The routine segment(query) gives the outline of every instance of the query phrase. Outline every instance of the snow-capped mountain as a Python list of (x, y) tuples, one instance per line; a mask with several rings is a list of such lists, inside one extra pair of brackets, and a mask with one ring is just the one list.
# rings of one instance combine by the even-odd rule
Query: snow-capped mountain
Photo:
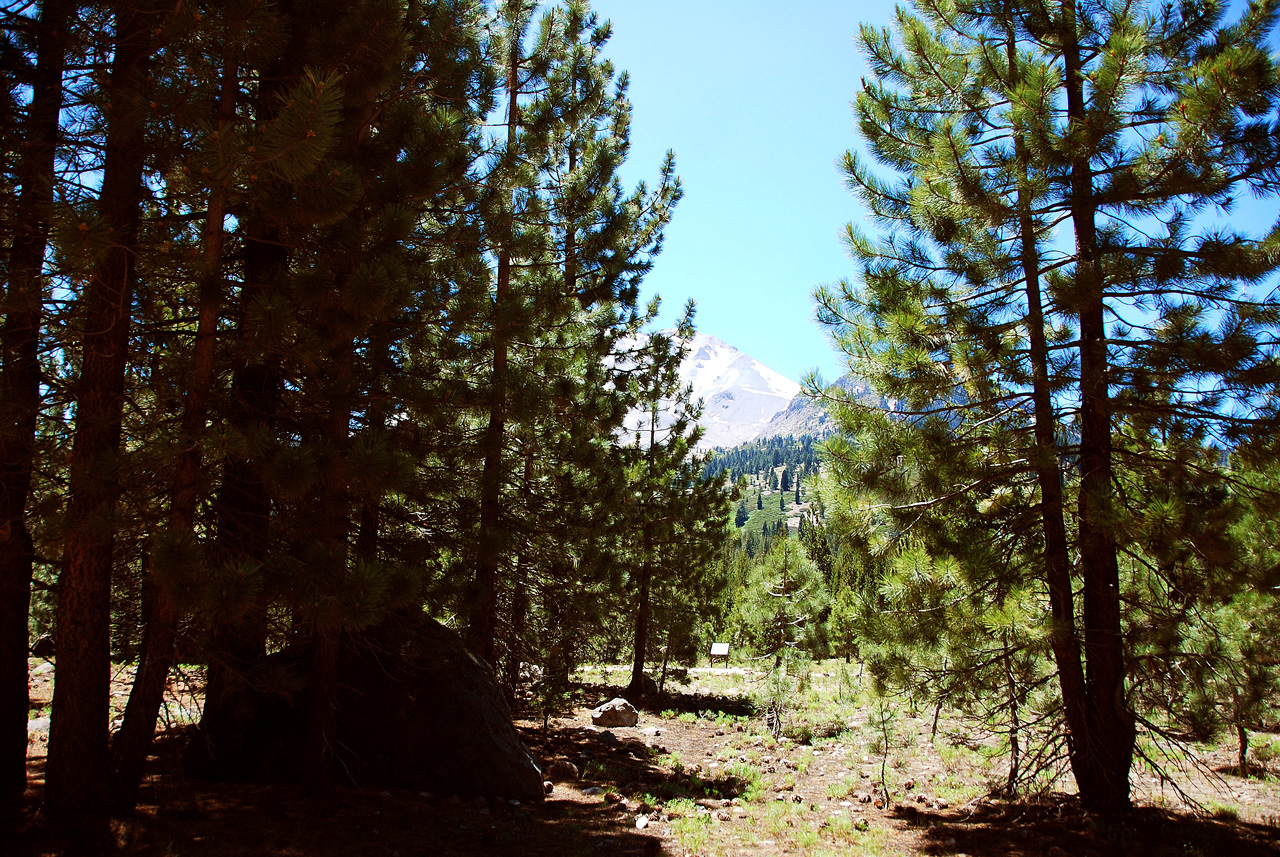
[(680, 369), (682, 381), (692, 385), (695, 397), (704, 400), (702, 447), (731, 447), (755, 438), (776, 414), (784, 410), (800, 390), (800, 385), (723, 341), (704, 333), (696, 333), (689, 345), (689, 352)]
[[(716, 337), (697, 332), (688, 344), (688, 353), (678, 370), (682, 384), (692, 386), (694, 399), (702, 399), (704, 405), (701, 423), (704, 432), (698, 446), (705, 449), (719, 447), (730, 448), (752, 440), (786, 434), (823, 436), (831, 431), (825, 408), (800, 395), (801, 385)], [(639, 434), (642, 444), (648, 423), (644, 412), (634, 411), (625, 420), (623, 432), (627, 435)], [(669, 425), (670, 415), (665, 413), (659, 419), (659, 431)], [(675, 331), (663, 331), (669, 336)]]

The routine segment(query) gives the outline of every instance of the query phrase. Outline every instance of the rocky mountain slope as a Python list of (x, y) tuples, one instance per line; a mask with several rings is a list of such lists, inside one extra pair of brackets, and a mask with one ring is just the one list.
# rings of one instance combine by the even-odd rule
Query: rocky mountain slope
[[(772, 437), (805, 436), (825, 437), (836, 429), (823, 403), (798, 394), (787, 406), (770, 420), (753, 439), (767, 439)], [(895, 402), (878, 397), (865, 380), (846, 375), (838, 379), (834, 384), (852, 395), (855, 399), (885, 410), (895, 410)]]
[(754, 438), (781, 412), (787, 409), (800, 391), (801, 386), (734, 347), (708, 334), (697, 333), (690, 345), (689, 355), (681, 366), (682, 379), (693, 386), (694, 395), (704, 400), (702, 445), (706, 447), (733, 446)]

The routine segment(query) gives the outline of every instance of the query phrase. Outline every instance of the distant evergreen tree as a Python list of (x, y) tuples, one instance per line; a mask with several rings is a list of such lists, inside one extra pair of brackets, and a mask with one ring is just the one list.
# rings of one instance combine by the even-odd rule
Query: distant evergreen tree
[(781, 665), (783, 654), (787, 649), (800, 648), (814, 654), (821, 652), (824, 637), (819, 616), (827, 609), (829, 599), (816, 567), (807, 559), (796, 540), (783, 538), (774, 541), (761, 563), (753, 565), (743, 586), (733, 595), (734, 609), (730, 620), (740, 644), (748, 646), (757, 656), (774, 656), (775, 666)]
[(800, 541), (808, 557), (817, 566), (827, 588), (834, 596), (839, 594), (841, 590), (834, 578), (834, 556), (825, 525), (811, 512), (802, 519), (803, 526), (798, 533)]
[(735, 526), (739, 528), (743, 527), (747, 522), (749, 518), (749, 514), (747, 509), (745, 500), (740, 500), (735, 513)]

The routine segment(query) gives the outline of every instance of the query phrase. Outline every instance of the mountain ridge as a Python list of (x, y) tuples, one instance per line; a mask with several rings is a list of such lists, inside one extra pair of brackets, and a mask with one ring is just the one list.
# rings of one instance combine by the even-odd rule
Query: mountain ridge
[[(803, 394), (801, 385), (730, 344), (710, 334), (698, 332), (687, 343), (687, 353), (678, 370), (682, 385), (691, 386), (694, 398), (703, 400), (703, 415), (699, 422), (704, 431), (698, 447), (705, 449), (729, 449), (748, 442), (790, 435), (824, 437), (834, 432), (836, 428), (824, 404)], [(896, 403), (878, 397), (865, 380), (846, 374), (834, 383), (855, 398), (892, 411)], [(666, 335), (674, 335), (675, 331), (662, 331)]]
[(733, 346), (711, 335), (699, 332), (689, 341), (688, 353), (680, 368), (681, 381), (693, 387), (694, 397), (703, 399), (704, 409), (700, 423), (705, 431), (700, 445), (707, 447), (734, 446), (752, 439), (780, 412), (792, 402), (800, 391), (800, 385)]

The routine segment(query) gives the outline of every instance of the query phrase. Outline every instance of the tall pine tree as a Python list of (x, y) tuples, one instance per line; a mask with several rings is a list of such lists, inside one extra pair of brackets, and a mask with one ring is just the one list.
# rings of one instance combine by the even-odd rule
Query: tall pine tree
[[(527, 461), (511, 447), (536, 438), (555, 474), (592, 473), (571, 457), (604, 448), (626, 410), (625, 386), (611, 385), (624, 395), (605, 394), (606, 373), (600, 367), (622, 337), (636, 332), (643, 319), (636, 312), (638, 284), (661, 246), (662, 232), (681, 193), (670, 156), (663, 165), (658, 185), (624, 194), (616, 174), (628, 150), (630, 108), (625, 74), (615, 80), (613, 67), (602, 55), (611, 30), (577, 0), (546, 10), (531, 37), (534, 3), (512, 1), (501, 8), (502, 32), (497, 53), (502, 63), (505, 134), (487, 181), (486, 219), (495, 272), (487, 322), (475, 339), (486, 365), (475, 374), (485, 385), (476, 391), (484, 406), (473, 588), (467, 608), (469, 644), (488, 661), (496, 660), (502, 629), (501, 605), (518, 566), (542, 528), (552, 533), (552, 518), (521, 508), (532, 496), (515, 490)], [(595, 499), (581, 494), (577, 500), (583, 509), (600, 509)], [(559, 379), (548, 397), (544, 378)], [(608, 467), (608, 457), (597, 457), (592, 467)], [(575, 530), (585, 537), (592, 527)]]
[[(850, 401), (840, 410), (843, 428), (860, 443), (835, 442), (832, 463), (837, 481), (874, 499), (862, 506), (864, 526), (877, 534), (882, 556), (924, 545), (930, 555), (958, 557), (962, 568), (978, 569), (978, 557), (934, 521), (954, 512), (960, 522), (977, 516), (1014, 544), (1039, 583), (1061, 694), (1073, 772), (1085, 806), (1104, 811), (1127, 807), (1136, 720), (1126, 701), (1118, 522), (1123, 514), (1116, 474), (1178, 465), (1155, 440), (1173, 433), (1198, 444), (1245, 444), (1270, 432), (1276, 416), (1264, 399), (1277, 382), (1270, 346), (1276, 309), (1248, 288), (1274, 268), (1274, 254), (1265, 239), (1196, 218), (1210, 204), (1228, 208), (1242, 192), (1272, 188), (1277, 160), (1272, 125), (1277, 76), (1264, 42), (1272, 28), (1275, 4), (1256, 4), (1228, 25), (1224, 6), (1125, 8), (1005, 2), (917, 5), (921, 18), (900, 9), (896, 34), (866, 28), (862, 38), (876, 77), (858, 96), (857, 117), (875, 158), (899, 174), (884, 181), (852, 153), (846, 162), (850, 180), (883, 228), (879, 238), (849, 231), (863, 284), (819, 291), (820, 312), (856, 371), (908, 405), (906, 414), (888, 419)], [(1113, 439), (1123, 425), (1138, 425), (1137, 444), (1121, 454)], [(1066, 243), (1075, 247), (1069, 257), (1047, 264)]]
[(4, 323), (0, 369), (0, 399), (5, 403), (0, 422), (0, 825), (12, 818), (25, 790), (28, 702), (28, 617), (35, 548), (26, 517), (36, 454), (36, 430), (40, 401), (40, 370), (38, 359), (45, 293), (45, 263), (55, 199), (55, 160), (69, 32), (77, 4), (63, 0), (41, 2), (37, 16), (25, 21), (25, 50), (18, 54), (28, 61), (20, 82), (31, 87), (25, 113), (12, 132), (17, 138), (5, 150), (20, 152), (13, 171), (18, 198), (3, 207), (12, 218), (3, 230), (11, 238), (6, 268), (8, 282), (4, 298)]

